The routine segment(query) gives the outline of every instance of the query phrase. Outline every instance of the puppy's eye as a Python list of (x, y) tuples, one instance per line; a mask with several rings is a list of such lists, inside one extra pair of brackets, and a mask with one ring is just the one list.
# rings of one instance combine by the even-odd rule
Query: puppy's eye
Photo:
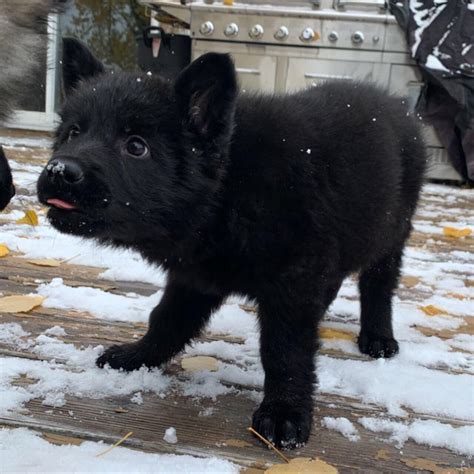
[(149, 151), (149, 148), (145, 140), (140, 137), (136, 136), (131, 136), (127, 141), (125, 147), (127, 154), (136, 158), (141, 158), (147, 155)]
[(78, 125), (74, 125), (69, 129), (67, 141), (71, 141), (74, 138), (80, 135), (81, 131), (80, 132), (80, 128)]

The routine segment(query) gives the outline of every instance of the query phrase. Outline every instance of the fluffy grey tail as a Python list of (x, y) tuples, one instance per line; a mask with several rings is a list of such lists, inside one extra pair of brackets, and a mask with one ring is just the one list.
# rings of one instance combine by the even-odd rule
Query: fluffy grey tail
[(0, 5), (0, 125), (8, 118), (15, 106), (28, 89), (43, 73), (40, 69), (40, 59), (44, 57), (45, 49), (47, 44), (46, 31), (46, 24), (48, 15), (53, 12), (59, 12), (67, 7), (68, 0), (1, 0)]

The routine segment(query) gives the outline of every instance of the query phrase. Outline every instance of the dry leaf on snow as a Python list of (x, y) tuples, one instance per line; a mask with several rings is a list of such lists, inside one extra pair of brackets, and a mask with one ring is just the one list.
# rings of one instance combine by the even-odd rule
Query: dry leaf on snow
[(349, 331), (345, 330), (336, 329), (330, 328), (321, 328), (319, 332), (320, 337), (323, 339), (336, 339), (355, 340), (355, 334)]
[(205, 370), (212, 371), (218, 371), (218, 362), (216, 358), (205, 356), (197, 356), (195, 357), (189, 357), (183, 358), (181, 362), (181, 366), (185, 371), (189, 372), (193, 372)]
[(420, 283), (421, 281), (421, 279), (417, 277), (413, 276), (405, 276), (401, 278), (401, 282), (406, 288), (410, 288), (414, 287)]
[(44, 439), (53, 444), (60, 445), (80, 445), (82, 444), (84, 440), (83, 439), (66, 436), (54, 433), (50, 433), (44, 432), (42, 435)]
[(28, 210), (27, 212), (26, 210), (24, 217), (21, 218), (17, 220), (16, 221), (17, 224), (24, 224), (34, 226), (38, 226), (39, 222), (37, 214), (34, 210)]
[(0, 313), (13, 313), (28, 312), (36, 307), (40, 306), (45, 299), (45, 297), (38, 295), (14, 295), (0, 298)]
[(444, 227), (443, 230), (444, 235), (449, 237), (456, 238), (462, 238), (471, 235), (472, 231), (470, 228), (466, 228), (460, 229), (452, 227)]
[(28, 263), (38, 266), (49, 267), (59, 267), (63, 261), (51, 259), (30, 259), (32, 260), (27, 260)]
[(333, 466), (317, 458), (313, 460), (310, 458), (294, 458), (289, 463), (283, 464), (275, 464), (265, 471), (265, 474), (277, 474), (281, 473), (292, 474), (337, 474), (338, 470)]
[(256, 307), (244, 304), (239, 304), (240, 309), (241, 309), (244, 311), (252, 313), (256, 313), (258, 312)]
[(454, 298), (459, 300), (463, 300), (468, 299), (470, 298), (466, 295), (458, 293), (450, 292), (447, 293), (446, 292), (444, 296)]
[(428, 305), (426, 306), (419, 306), (419, 310), (420, 308), (426, 315), (430, 316), (445, 315), (447, 314), (445, 310), (439, 308), (433, 305)]
[(4, 257), (8, 255), (10, 252), (9, 248), (5, 245), (4, 244), (0, 244), (0, 257)]

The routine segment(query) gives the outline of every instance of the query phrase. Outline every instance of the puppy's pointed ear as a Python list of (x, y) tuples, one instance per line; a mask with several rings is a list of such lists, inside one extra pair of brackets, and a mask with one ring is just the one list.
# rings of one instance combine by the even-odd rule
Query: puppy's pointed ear
[(193, 132), (205, 137), (214, 137), (231, 128), (237, 90), (237, 84), (235, 68), (232, 60), (228, 54), (208, 53), (197, 59), (178, 76), (175, 83), (175, 90), (181, 113), (187, 127)]
[(96, 76), (104, 72), (104, 66), (99, 60), (98, 61), (84, 43), (74, 38), (63, 38), (63, 48), (62, 71), (64, 88), (66, 96), (70, 94), (77, 86), (80, 81), (86, 79)]

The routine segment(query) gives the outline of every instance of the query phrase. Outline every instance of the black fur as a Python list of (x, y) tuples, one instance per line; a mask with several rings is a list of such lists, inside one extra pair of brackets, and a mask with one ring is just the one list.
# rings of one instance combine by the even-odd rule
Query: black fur
[[(131, 74), (100, 75), (77, 84), (66, 102), (50, 167), (43, 171), (38, 184), (39, 200), (60, 199), (77, 209), (65, 210), (52, 206), (48, 214), (53, 226), (64, 232), (95, 238), (102, 243), (133, 248), (170, 271), (163, 300), (151, 313), (148, 331), (141, 341), (109, 348), (96, 363), (129, 370), (164, 364), (200, 333), (210, 315), (233, 292), (256, 300), (261, 331), (261, 357), (265, 372), (265, 398), (253, 417), (254, 428), (279, 446), (294, 447), (307, 441), (311, 428), (318, 324), (346, 276), (360, 271), (361, 329), (359, 344), (361, 351), (375, 357), (390, 357), (399, 350), (391, 326), (391, 299), (398, 280), (401, 257), (421, 187), (426, 155), (416, 122), (407, 115), (403, 102), (370, 85), (346, 82), (329, 83), (291, 95), (278, 96), (238, 94), (233, 64), (228, 56), (210, 53), (196, 60), (172, 85), (150, 77)], [(127, 154), (127, 137), (140, 135), (149, 145), (140, 159)], [(132, 151), (138, 146), (134, 137)]]

